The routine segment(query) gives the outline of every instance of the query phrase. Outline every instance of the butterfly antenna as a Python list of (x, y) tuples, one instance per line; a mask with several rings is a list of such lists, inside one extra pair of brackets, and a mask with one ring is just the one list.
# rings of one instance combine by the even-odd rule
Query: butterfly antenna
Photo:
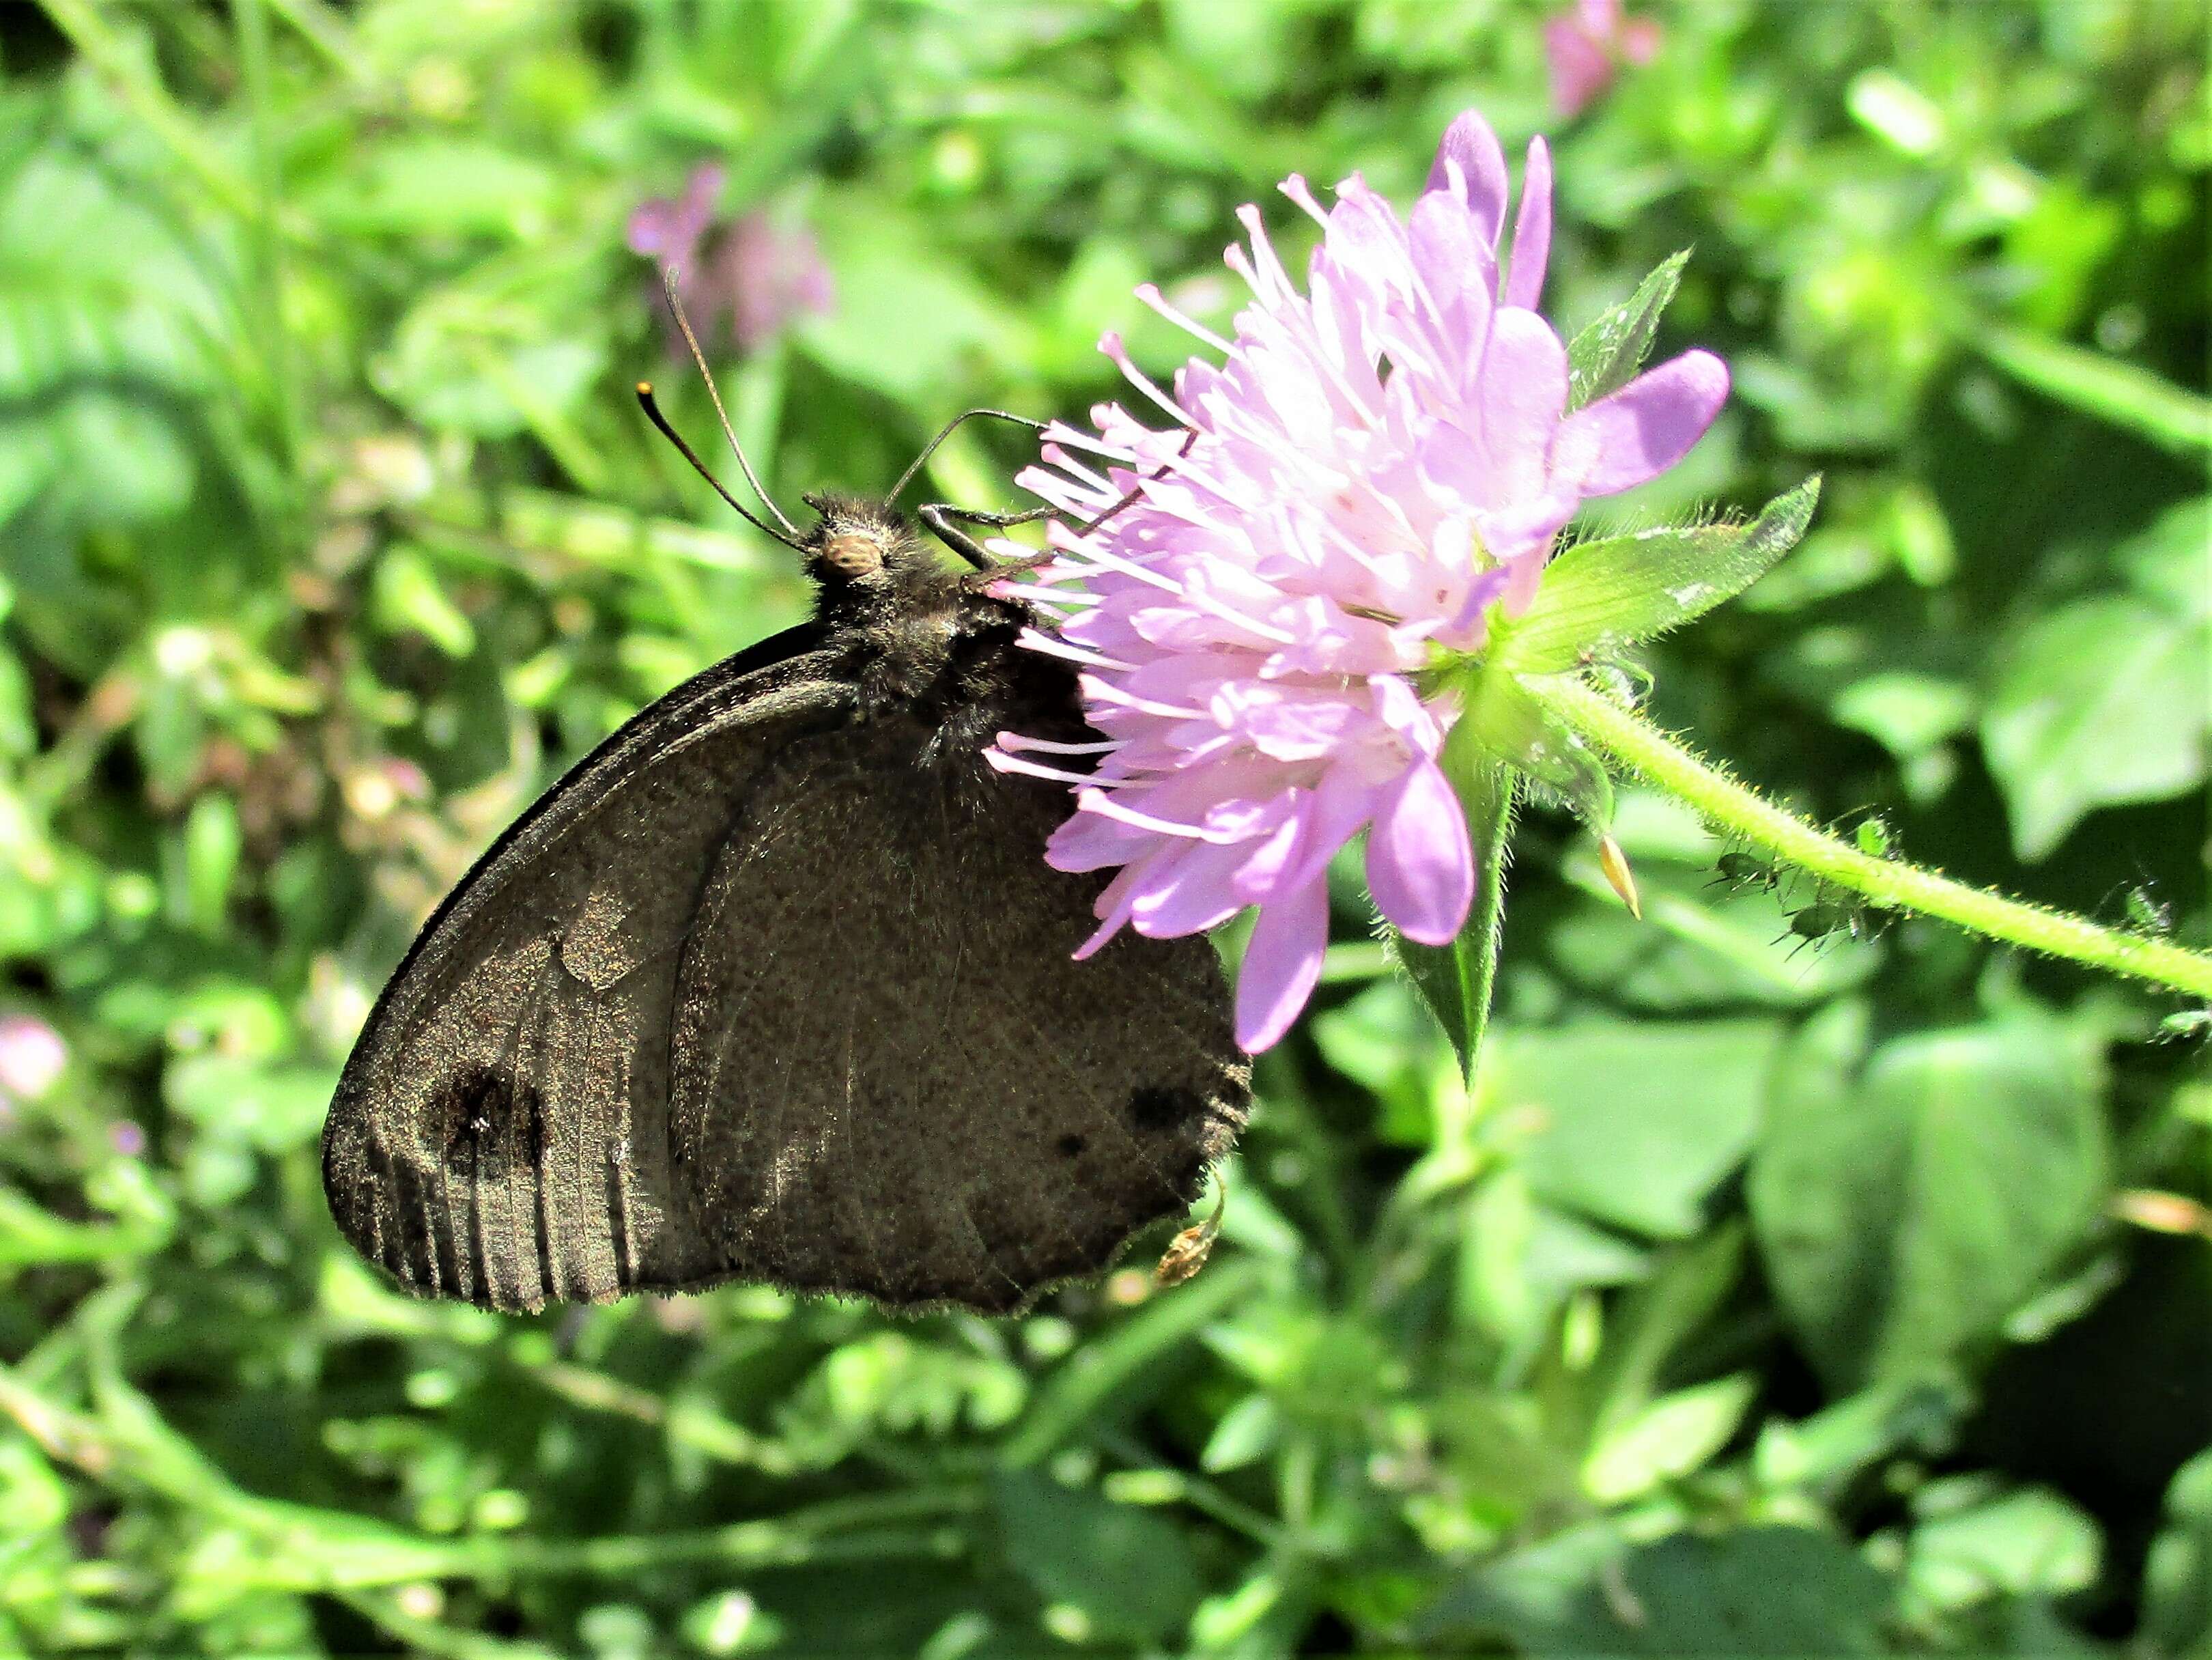
[(721, 428), (749, 485), (784, 530), (783, 539), (796, 547), (798, 531), (759, 483), (729, 420), (716, 384), (684, 309), (678, 293), (678, 271), (672, 264), (663, 267), (663, 282), (667, 301), (692, 357), (706, 385)]
[(737, 500), (713, 474), (681, 435), (674, 429), (659, 406), (650, 382), (641, 381), (636, 384), (636, 396), (647, 417), (661, 434), (726, 502), (744, 519), (768, 536), (797, 550), (804, 545), (796, 537), (766, 523)]
[(951, 418), (930, 441), (901, 476), (884, 499), (887, 503), (895, 502), (934, 453), (962, 424), (973, 418), (986, 417), (1002, 419), (1038, 431), (1043, 431), (1046, 423), (1003, 410), (979, 407), (968, 410)]

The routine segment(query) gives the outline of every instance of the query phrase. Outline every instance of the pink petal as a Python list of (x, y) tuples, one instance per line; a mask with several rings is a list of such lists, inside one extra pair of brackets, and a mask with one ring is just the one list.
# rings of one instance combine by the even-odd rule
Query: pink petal
[(1480, 227), (1457, 198), (1443, 192), (1429, 192), (1417, 201), (1409, 216), (1410, 248), (1413, 266), (1427, 295), (1438, 311), (1449, 314), (1453, 301), (1474, 283), (1490, 289), (1493, 254), (1477, 235)]
[(1245, 953), (1237, 988), (1236, 1022), (1237, 1043), (1249, 1053), (1260, 1054), (1279, 1040), (1302, 1011), (1317, 979), (1328, 940), (1328, 909), (1326, 883), (1316, 879), (1262, 906)]
[(1478, 386), (1481, 422), (1476, 442), (1482, 459), (1481, 476), (1468, 495), (1478, 507), (1495, 509), (1543, 492), (1547, 458), (1569, 392), (1569, 366), (1565, 347), (1541, 317), (1526, 310), (1504, 309), (1495, 318)]
[(1218, 925), (1244, 906), (1229, 887), (1229, 877), (1245, 851), (1241, 845), (1222, 846), (1200, 844), (1177, 850), (1172, 857), (1154, 859), (1146, 878), (1132, 890), (1132, 912), (1135, 931), (1149, 938), (1170, 938), (1203, 931)]
[(1562, 447), (1583, 458), (1577, 482), (1583, 495), (1600, 496), (1615, 493), (1644, 483), (1676, 465), (1709, 428), (1728, 396), (1730, 376), (1723, 362), (1708, 351), (1691, 350), (1637, 378), (1621, 389), (1570, 417), (1560, 433)]
[(1365, 862), (1370, 890), (1379, 909), (1409, 939), (1439, 947), (1452, 942), (1464, 924), (1472, 899), (1474, 873), (1465, 812), (1437, 766), (1424, 760), (1414, 764), (1379, 806), (1369, 838)]
[(1425, 188), (1428, 192), (1452, 189), (1449, 162), (1456, 161), (1461, 177), (1460, 193), (1473, 214), (1486, 244), (1494, 250), (1503, 227), (1509, 184), (1504, 155), (1494, 131), (1480, 113), (1470, 109), (1454, 119), (1443, 135)]
[[(1244, 903), (1261, 903), (1271, 897), (1281, 885), (1281, 877), (1299, 847), (1305, 828), (1301, 813), (1294, 812), (1276, 826), (1255, 846), (1249, 842), (1239, 844), (1239, 851), (1246, 853), (1244, 862), (1231, 876), (1232, 889)], [(1296, 788), (1288, 793), (1302, 804), (1309, 793)]]
[(1298, 891), (1322, 879), (1332, 858), (1370, 820), (1380, 793), (1376, 787), (1360, 780), (1352, 766), (1332, 766), (1303, 805), (1299, 818), (1300, 836), (1294, 852), (1266, 891), (1259, 891), (1249, 870), (1239, 879), (1240, 891), (1255, 903), (1272, 902), (1276, 894)]
[(1552, 228), (1552, 171), (1547, 145), (1540, 136), (1532, 139), (1527, 155), (1521, 200), (1511, 246), (1510, 271), (1503, 301), (1505, 306), (1534, 311), (1539, 301), (1547, 269)]
[(1086, 959), (1103, 947), (1128, 921), (1131, 910), (1130, 893), (1144, 873), (1142, 863), (1127, 866), (1103, 890), (1094, 903), (1094, 915), (1103, 919), (1100, 927), (1079, 946), (1072, 956), (1079, 961)]

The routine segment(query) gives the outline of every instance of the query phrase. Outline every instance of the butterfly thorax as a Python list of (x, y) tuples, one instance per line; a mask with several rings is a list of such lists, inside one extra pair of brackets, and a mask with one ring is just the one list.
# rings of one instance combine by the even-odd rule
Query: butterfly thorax
[(1064, 662), (1018, 648), (1020, 633), (1038, 622), (1030, 605), (982, 591), (973, 574), (954, 571), (895, 508), (865, 497), (809, 496), (821, 519), (805, 541), (808, 571), (818, 585), (817, 616), (849, 650), (863, 720), (913, 721), (928, 731), (916, 754), (926, 763), (985, 776), (981, 754), (1000, 730), (1017, 728), (1044, 736), (1085, 736), (1073, 676)]

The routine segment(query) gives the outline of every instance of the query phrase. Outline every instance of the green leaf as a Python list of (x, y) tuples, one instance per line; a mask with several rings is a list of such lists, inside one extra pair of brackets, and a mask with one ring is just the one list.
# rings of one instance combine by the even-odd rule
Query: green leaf
[(1437, 1021), (1414, 988), (1387, 971), (1383, 975), (1347, 1001), (1313, 1018), (1310, 1028), (1315, 1042), (1329, 1065), (1377, 1097), (1376, 1136), (1393, 1144), (1427, 1147), (1436, 1133), (1431, 1098), (1437, 1074)]
[(1093, 1491), (1068, 1487), (1042, 1474), (1008, 1471), (993, 1484), (1007, 1558), (1048, 1604), (1064, 1606), (1079, 1614), (1087, 1636), (1140, 1641), (1160, 1639), (1184, 1625), (1203, 1593), (1186, 1539), (1175, 1525), (1155, 1511), (1115, 1504)]
[(1521, 1155), (1535, 1195), (1569, 1210), (1650, 1237), (1680, 1238), (1698, 1231), (1703, 1198), (1741, 1160), (1757, 1134), (1761, 1099), (1778, 1037), (1775, 1025), (1760, 1019), (1629, 1025), (1595, 1022), (1533, 1031), (1516, 1029), (1503, 1037), (1498, 1052), (1500, 1098), (1540, 1113), (1542, 1126)]
[(1569, 410), (1579, 409), (1614, 392), (1633, 378), (1650, 352), (1662, 313), (1676, 294), (1690, 252), (1684, 249), (1661, 264), (1639, 285), (1629, 300), (1606, 313), (1578, 332), (1568, 348), (1571, 377)]
[(1753, 1377), (1741, 1374), (1665, 1395), (1597, 1438), (1584, 1462), (1582, 1481), (1589, 1497), (1601, 1505), (1617, 1505), (1644, 1495), (1666, 1482), (1691, 1475), (1708, 1462), (1735, 1433), (1758, 1389)]
[(1588, 1655), (1701, 1656), (1875, 1655), (1890, 1651), (1882, 1634), (1893, 1597), (1889, 1581), (1844, 1540), (1808, 1527), (1751, 1526), (1711, 1536), (1682, 1532), (1631, 1550), (1609, 1527), (1593, 1523), (1501, 1559), (1474, 1571), (1415, 1624), (1415, 1639), (1431, 1645), (1449, 1636), (1505, 1636), (1521, 1654), (1563, 1659)]
[(1818, 499), (1820, 480), (1817, 474), (1772, 501), (1749, 524), (1664, 528), (1574, 544), (1547, 566), (1531, 609), (1522, 619), (1500, 629), (1496, 652), (1500, 665), (1519, 673), (1555, 673), (1615, 656), (1624, 648), (1680, 626), (1739, 593), (1768, 570), (1804, 533)]
[(1907, 1575), (1912, 1597), (1934, 1610), (1960, 1610), (1996, 1596), (2052, 1598), (2082, 1590), (2095, 1581), (2100, 1571), (2102, 1542), (2097, 1525), (2078, 1508), (2046, 1489), (2027, 1488), (1927, 1520), (1914, 1529), (1909, 1548)]
[(560, 191), (556, 173), (544, 161), (479, 141), (430, 137), (387, 142), (368, 149), (359, 166), (312, 198), (312, 206), (325, 224), (357, 235), (406, 237), (486, 235), (528, 238), (545, 233)]
[(1980, 724), (1984, 747), (2009, 806), (2014, 848), (2025, 860), (2051, 853), (2084, 815), (2100, 806), (2170, 798), (2197, 787), (2208, 775), (2208, 742), (2212, 742), (2212, 700), (2206, 696), (2205, 664), (2212, 659), (2212, 625), (2185, 589), (2164, 581), (2166, 567), (2152, 565), (2152, 577), (2132, 593), (2100, 595), (2035, 618), (2010, 640), (2002, 654), (1996, 686)]
[(2144, 1572), (2144, 1605), (2139, 1635), (2148, 1654), (2178, 1656), (2203, 1651), (2199, 1646), (2212, 1639), (2212, 1448), (2208, 1448), (2185, 1464), (2171, 1481), (2165, 1499), (2165, 1525), (2152, 1546)]
[(1502, 927), (1505, 860), (1513, 812), (1514, 780), (1507, 769), (1492, 764), (1454, 779), (1468, 816), (1476, 877), (1476, 898), (1467, 925), (1449, 946), (1433, 947), (1407, 939), (1393, 927), (1386, 934), (1389, 946), (1452, 1043), (1466, 1078), (1474, 1079), (1487, 1021)]
[(1967, 337), (1985, 356), (2022, 383), (2071, 408), (2149, 439), (2171, 452), (2191, 457), (2212, 449), (2212, 402), (2145, 370), (2044, 336), (1983, 323), (1972, 328)]
[(403, 544), (388, 550), (376, 565), (374, 581), (375, 616), (381, 627), (392, 632), (412, 631), (421, 634), (448, 656), (462, 659), (475, 650), (477, 633), (468, 617), (450, 600), (431, 562), (419, 549)]
[(1255, 1391), (1219, 1417), (1200, 1455), (1200, 1468), (1214, 1475), (1244, 1467), (1267, 1456), (1277, 1444), (1283, 1429), (1282, 1415), (1273, 1396), (1262, 1391)]
[(211, 792), (198, 798), (189, 812), (185, 828), (182, 908), (190, 926), (206, 934), (221, 932), (237, 874), (244, 840), (236, 804), (229, 796)]
[(2094, 1217), (2106, 1165), (2103, 1116), (2082, 1063), (2058, 1028), (2030, 1017), (1899, 1038), (1882, 1047), (1861, 1073), (1867, 1032), (1864, 1012), (1846, 1006), (1817, 1018), (1791, 1046), (1768, 1104), (1769, 1121), (1747, 1184), (1751, 1213), (1770, 1280), (1807, 1355), (1838, 1392), (1868, 1379), (1905, 1379), (1939, 1373), (1996, 1339), (2008, 1312), (2033, 1293)]

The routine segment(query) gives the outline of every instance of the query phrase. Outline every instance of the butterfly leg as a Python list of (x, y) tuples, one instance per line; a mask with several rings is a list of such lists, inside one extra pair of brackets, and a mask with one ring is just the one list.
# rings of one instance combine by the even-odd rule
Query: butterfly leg
[(995, 577), (1043, 563), (1043, 556), (1011, 561), (997, 559), (952, 521), (999, 529), (1058, 515), (1060, 509), (1048, 506), (1017, 514), (994, 513), (962, 508), (940, 502), (918, 508), (916, 515), (939, 539), (976, 569)]
[[(977, 569), (995, 579), (1037, 568), (1049, 562), (1050, 555), (1041, 554), (1013, 560), (997, 560), (952, 522), (956, 520), (998, 529), (1061, 515), (1062, 510), (1049, 505), (1013, 514), (965, 509), (941, 502), (920, 507), (916, 515), (943, 543)], [(1167, 476), (1175, 464), (1170, 463), (1151, 474), (1101, 514), (1073, 527), (1076, 536), (1088, 535), (1142, 498), (1146, 484)], [(1200, 434), (1190, 429), (1176, 453), (1177, 460), (1187, 455)]]

